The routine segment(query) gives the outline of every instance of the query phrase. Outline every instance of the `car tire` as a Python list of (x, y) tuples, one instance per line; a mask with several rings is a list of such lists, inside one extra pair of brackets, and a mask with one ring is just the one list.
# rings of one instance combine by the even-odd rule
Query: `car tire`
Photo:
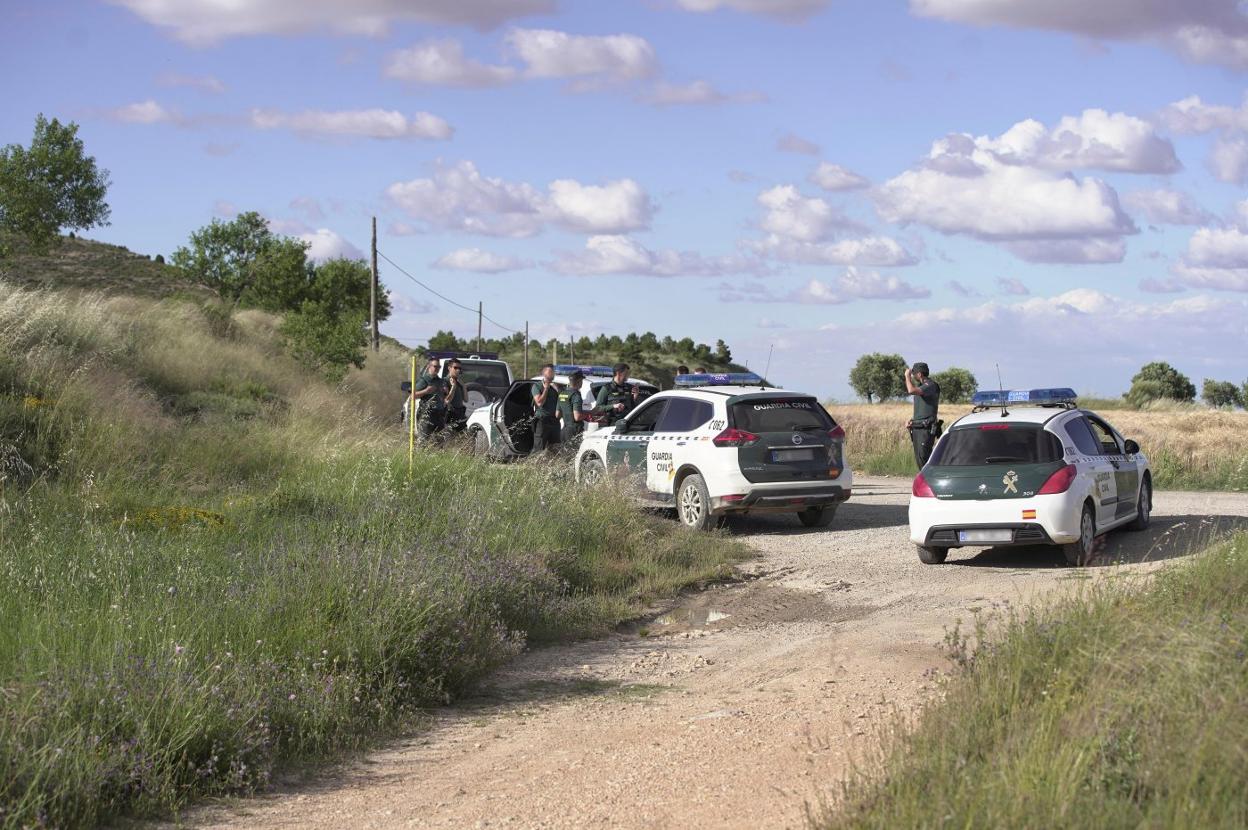
[(803, 526), (808, 528), (819, 527), (825, 527), (831, 523), (837, 511), (837, 505), (827, 505), (808, 508), (797, 513), (797, 517)]
[(484, 457), (488, 456), (490, 447), (489, 443), (489, 439), (484, 430), (479, 428), (472, 428), (470, 431), (470, 450), (472, 455), (479, 457)]
[(922, 563), (930, 565), (943, 564), (946, 560), (949, 549), (944, 547), (933, 547), (918, 545), (916, 547), (919, 558)]
[(1080, 523), (1080, 536), (1077, 541), (1069, 544), (1061, 545), (1067, 564), (1076, 568), (1089, 564), (1093, 556), (1096, 535), (1095, 528), (1095, 518), (1092, 506), (1085, 503), (1082, 509)]
[(1137, 516), (1128, 526), (1131, 531), (1142, 531), (1147, 529), (1151, 522), (1152, 498), (1152, 488), (1151, 479), (1146, 476), (1141, 484), (1137, 504)]
[(723, 521), (711, 514), (709, 492), (701, 475), (697, 474), (690, 474), (681, 481), (676, 497), (677, 516), (682, 525), (698, 530), (710, 530), (721, 525)]
[(472, 382), (465, 385), (465, 406), (469, 413), (482, 406), (487, 406), (497, 400), (497, 395), (485, 386), (477, 382)]
[(606, 469), (604, 464), (598, 457), (591, 457), (586, 459), (581, 463), (580, 468), (579, 480), (582, 485), (587, 486), (594, 486), (603, 482), (606, 478)]

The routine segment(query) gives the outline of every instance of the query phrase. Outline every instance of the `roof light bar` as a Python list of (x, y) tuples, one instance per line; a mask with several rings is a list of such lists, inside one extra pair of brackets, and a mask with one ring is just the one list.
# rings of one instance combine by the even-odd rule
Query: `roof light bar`
[(974, 393), (971, 404), (976, 407), (990, 407), (1006, 405), (1038, 406), (1073, 405), (1077, 399), (1075, 391), (1069, 388), (1043, 388), (1026, 390), (985, 390)]
[(767, 386), (766, 381), (760, 375), (750, 372), (743, 373), (709, 373), (683, 374), (675, 376), (675, 386), (680, 387), (717, 386)]
[(602, 365), (586, 365), (556, 364), (554, 367), (556, 374), (563, 375), (570, 375), (579, 370), (584, 376), (594, 376), (609, 377), (614, 375), (613, 367)]

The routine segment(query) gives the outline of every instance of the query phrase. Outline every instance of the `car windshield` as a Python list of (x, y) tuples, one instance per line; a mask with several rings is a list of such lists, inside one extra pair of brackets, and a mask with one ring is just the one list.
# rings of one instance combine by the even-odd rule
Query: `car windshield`
[(783, 398), (779, 399), (753, 399), (736, 403), (731, 407), (736, 428), (753, 433), (784, 432), (811, 430), (829, 430), (836, 424), (819, 403), (814, 398)]
[(953, 428), (937, 445), (929, 463), (938, 466), (973, 466), (991, 464), (1048, 463), (1062, 459), (1062, 447), (1057, 438), (1037, 425), (1008, 425), (992, 423), (988, 424), (976, 424)]

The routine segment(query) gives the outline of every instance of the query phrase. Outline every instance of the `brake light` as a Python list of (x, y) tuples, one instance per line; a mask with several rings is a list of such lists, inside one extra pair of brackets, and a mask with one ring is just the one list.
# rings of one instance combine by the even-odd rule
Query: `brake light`
[(1071, 486), (1077, 474), (1077, 468), (1073, 465), (1066, 465), (1052, 474), (1045, 482), (1036, 494), (1041, 495), (1065, 493)]
[(1009, 424), (983, 424), (978, 428), (981, 430), (1004, 430), (1009, 429)]
[(921, 473), (915, 476), (912, 486), (912, 496), (922, 498), (934, 498), (935, 494), (930, 487)]
[(750, 432), (738, 429), (734, 427), (729, 427), (712, 439), (713, 444), (720, 447), (737, 447), (748, 446), (758, 441), (758, 436)]
[(845, 438), (846, 434), (843, 428), (839, 425), (835, 425), (828, 433), (829, 437), (835, 440), (841, 440)]
[(741, 502), (746, 498), (745, 494), (732, 494), (728, 495), (721, 496), (721, 500), (725, 502)]

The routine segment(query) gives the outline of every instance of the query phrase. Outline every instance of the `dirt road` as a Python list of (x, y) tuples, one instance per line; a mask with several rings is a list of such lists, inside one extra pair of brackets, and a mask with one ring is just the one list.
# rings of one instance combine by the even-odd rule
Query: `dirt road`
[(981, 610), (1030, 602), (1039, 594), (1096, 578), (1144, 572), (1192, 550), (1198, 536), (1248, 523), (1248, 494), (1157, 493), (1153, 528), (1146, 533), (1110, 533), (1096, 567), (1079, 571), (1065, 567), (1059, 551), (1043, 548), (955, 551), (946, 566), (921, 566), (906, 535), (907, 481), (867, 478), (827, 531), (804, 531), (793, 518), (744, 520), (731, 531), (757, 548), (760, 558), (744, 567), (751, 578), (686, 598), (674, 611), (606, 639), (527, 653), (492, 678), (476, 698), (435, 713), (432, 729), (316, 781), (226, 807), (210, 807), (187, 818), (193, 825), (232, 827), (611, 827), (799, 827), (805, 803), (832, 789), (890, 713), (910, 710), (934, 688), (930, 672), (947, 667), (939, 645), (947, 628)]

